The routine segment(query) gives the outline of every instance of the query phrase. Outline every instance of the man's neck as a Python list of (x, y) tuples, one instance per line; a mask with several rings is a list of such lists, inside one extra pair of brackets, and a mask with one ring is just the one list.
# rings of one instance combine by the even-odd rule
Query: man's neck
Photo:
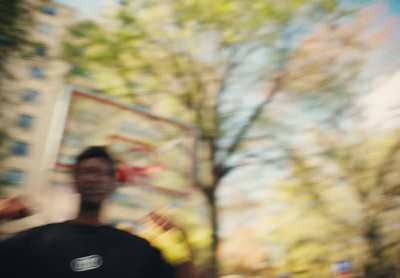
[(103, 224), (100, 220), (100, 214), (101, 206), (97, 204), (83, 203), (81, 203), (79, 213), (77, 218), (71, 221), (72, 223), (77, 224), (83, 225), (98, 226), (103, 225)]

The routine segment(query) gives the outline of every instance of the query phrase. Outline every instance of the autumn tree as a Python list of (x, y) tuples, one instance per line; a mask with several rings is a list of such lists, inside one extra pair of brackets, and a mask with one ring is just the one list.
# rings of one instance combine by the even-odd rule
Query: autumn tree
[[(284, 177), (270, 187), (276, 188), (275, 201), (280, 204), (281, 210), (269, 217), (267, 221), (276, 225), (272, 238), (283, 244), (286, 249), (286, 270), (295, 273), (300, 277), (331, 277), (331, 265), (336, 261), (351, 258), (357, 271), (365, 277), (392, 277), (398, 270), (399, 243), (398, 233), (393, 232), (400, 216), (397, 203), (398, 197), (398, 183), (397, 172), (399, 153), (398, 131), (377, 132), (365, 128), (360, 101), (363, 97), (361, 86), (357, 86), (350, 80), (360, 78), (360, 68), (363, 58), (352, 52), (363, 45), (374, 46), (377, 41), (390, 42), (393, 29), (382, 23), (378, 29), (368, 35), (364, 32), (349, 33), (350, 29), (343, 25), (334, 32), (340, 32), (333, 37), (341, 37), (351, 43), (338, 45), (336, 39), (332, 40), (332, 33), (326, 26), (307, 36), (298, 50), (301, 55), (293, 59), (289, 66), (290, 70), (286, 76), (289, 80), (288, 87), (302, 94), (302, 101), (291, 99), (290, 109), (296, 111), (290, 117), (296, 117), (296, 126), (290, 130), (303, 130), (303, 132), (293, 132), (296, 140), (286, 140), (283, 147), (287, 156), (280, 166), (285, 170)], [(376, 25), (375, 19), (382, 13), (380, 5), (374, 5), (358, 18), (358, 23)], [(336, 66), (347, 64), (348, 71), (344, 72)], [(318, 61), (306, 58), (318, 54)], [(285, 122), (290, 123), (292, 119), (286, 118)], [(354, 48), (348, 46), (362, 44)], [(338, 63), (333, 60), (343, 60)]]
[[(339, 1), (323, 0), (305, 1), (301, 0), (279, 1), (262, 0), (258, 1), (226, 0), (216, 1), (173, 0), (169, 1), (124, 1), (100, 21), (84, 21), (71, 29), (73, 37), (65, 44), (65, 58), (75, 65), (71, 74), (75, 76), (72, 82), (85, 86), (89, 83), (81, 77), (90, 77), (93, 88), (112, 97), (146, 107), (157, 114), (196, 124), (201, 130), (199, 157), (199, 175), (197, 186), (207, 198), (211, 212), (210, 217), (213, 230), (213, 251), (217, 248), (218, 240), (217, 232), (218, 226), (216, 192), (223, 179), (241, 165), (270, 163), (276, 155), (275, 149), (279, 140), (275, 134), (276, 125), (270, 112), (277, 97), (298, 93), (288, 85), (293, 78), (289, 75), (290, 63), (298, 51), (302, 37), (322, 22), (331, 29), (337, 29), (341, 18), (350, 19), (357, 0), (343, 7)], [(340, 88), (331, 87), (326, 89), (329, 94), (335, 94)], [(212, 265), (216, 266), (215, 256)], [(341, 44), (347, 41), (339, 40)], [(344, 89), (340, 92), (346, 94)]]
[[(329, 277), (332, 263), (345, 259), (352, 259), (354, 268), (365, 277), (389, 277), (398, 271), (399, 239), (396, 226), (400, 217), (400, 212), (397, 204), (399, 187), (398, 183), (399, 151), (398, 133), (383, 137), (363, 136), (359, 138), (360, 134), (344, 135), (325, 134), (319, 131), (313, 134), (313, 139), (307, 142), (318, 143), (318, 147), (311, 150), (306, 145), (301, 149), (290, 149), (291, 158), (287, 169), (291, 169), (290, 173), (272, 186), (276, 189), (275, 202), (281, 203), (281, 210), (268, 218), (268, 223), (274, 223), (276, 229), (270, 239), (282, 243), (286, 250), (286, 269), (296, 273), (304, 273), (306, 277)], [(354, 137), (360, 139), (355, 142)]]

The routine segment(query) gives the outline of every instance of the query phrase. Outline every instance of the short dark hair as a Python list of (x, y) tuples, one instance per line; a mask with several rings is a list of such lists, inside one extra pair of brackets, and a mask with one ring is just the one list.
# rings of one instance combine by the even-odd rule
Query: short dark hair
[(109, 162), (112, 176), (115, 176), (115, 165), (114, 161), (111, 156), (107, 153), (104, 147), (100, 146), (90, 146), (84, 150), (77, 156), (75, 165), (74, 169), (76, 172), (76, 169), (79, 163), (83, 160), (91, 158), (103, 158)]

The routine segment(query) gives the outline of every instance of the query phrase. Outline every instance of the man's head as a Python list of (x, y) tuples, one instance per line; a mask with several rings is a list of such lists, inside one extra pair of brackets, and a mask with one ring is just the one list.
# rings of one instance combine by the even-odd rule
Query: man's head
[(81, 194), (81, 198), (83, 203), (101, 204), (114, 189), (114, 184), (115, 172), (114, 163), (112, 159), (102, 147), (96, 146), (92, 146), (83, 151), (77, 158), (74, 170), (74, 175), (76, 183), (76, 189)]

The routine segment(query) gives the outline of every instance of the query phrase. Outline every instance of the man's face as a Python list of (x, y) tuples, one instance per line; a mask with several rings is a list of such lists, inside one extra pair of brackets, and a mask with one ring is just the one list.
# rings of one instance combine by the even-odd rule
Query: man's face
[(110, 163), (106, 159), (99, 157), (95, 157), (97, 158), (92, 158), (81, 160), (78, 164), (75, 171), (76, 186), (77, 190), (81, 195), (81, 199), (83, 203), (101, 204), (114, 189), (114, 176), (112, 175)]

